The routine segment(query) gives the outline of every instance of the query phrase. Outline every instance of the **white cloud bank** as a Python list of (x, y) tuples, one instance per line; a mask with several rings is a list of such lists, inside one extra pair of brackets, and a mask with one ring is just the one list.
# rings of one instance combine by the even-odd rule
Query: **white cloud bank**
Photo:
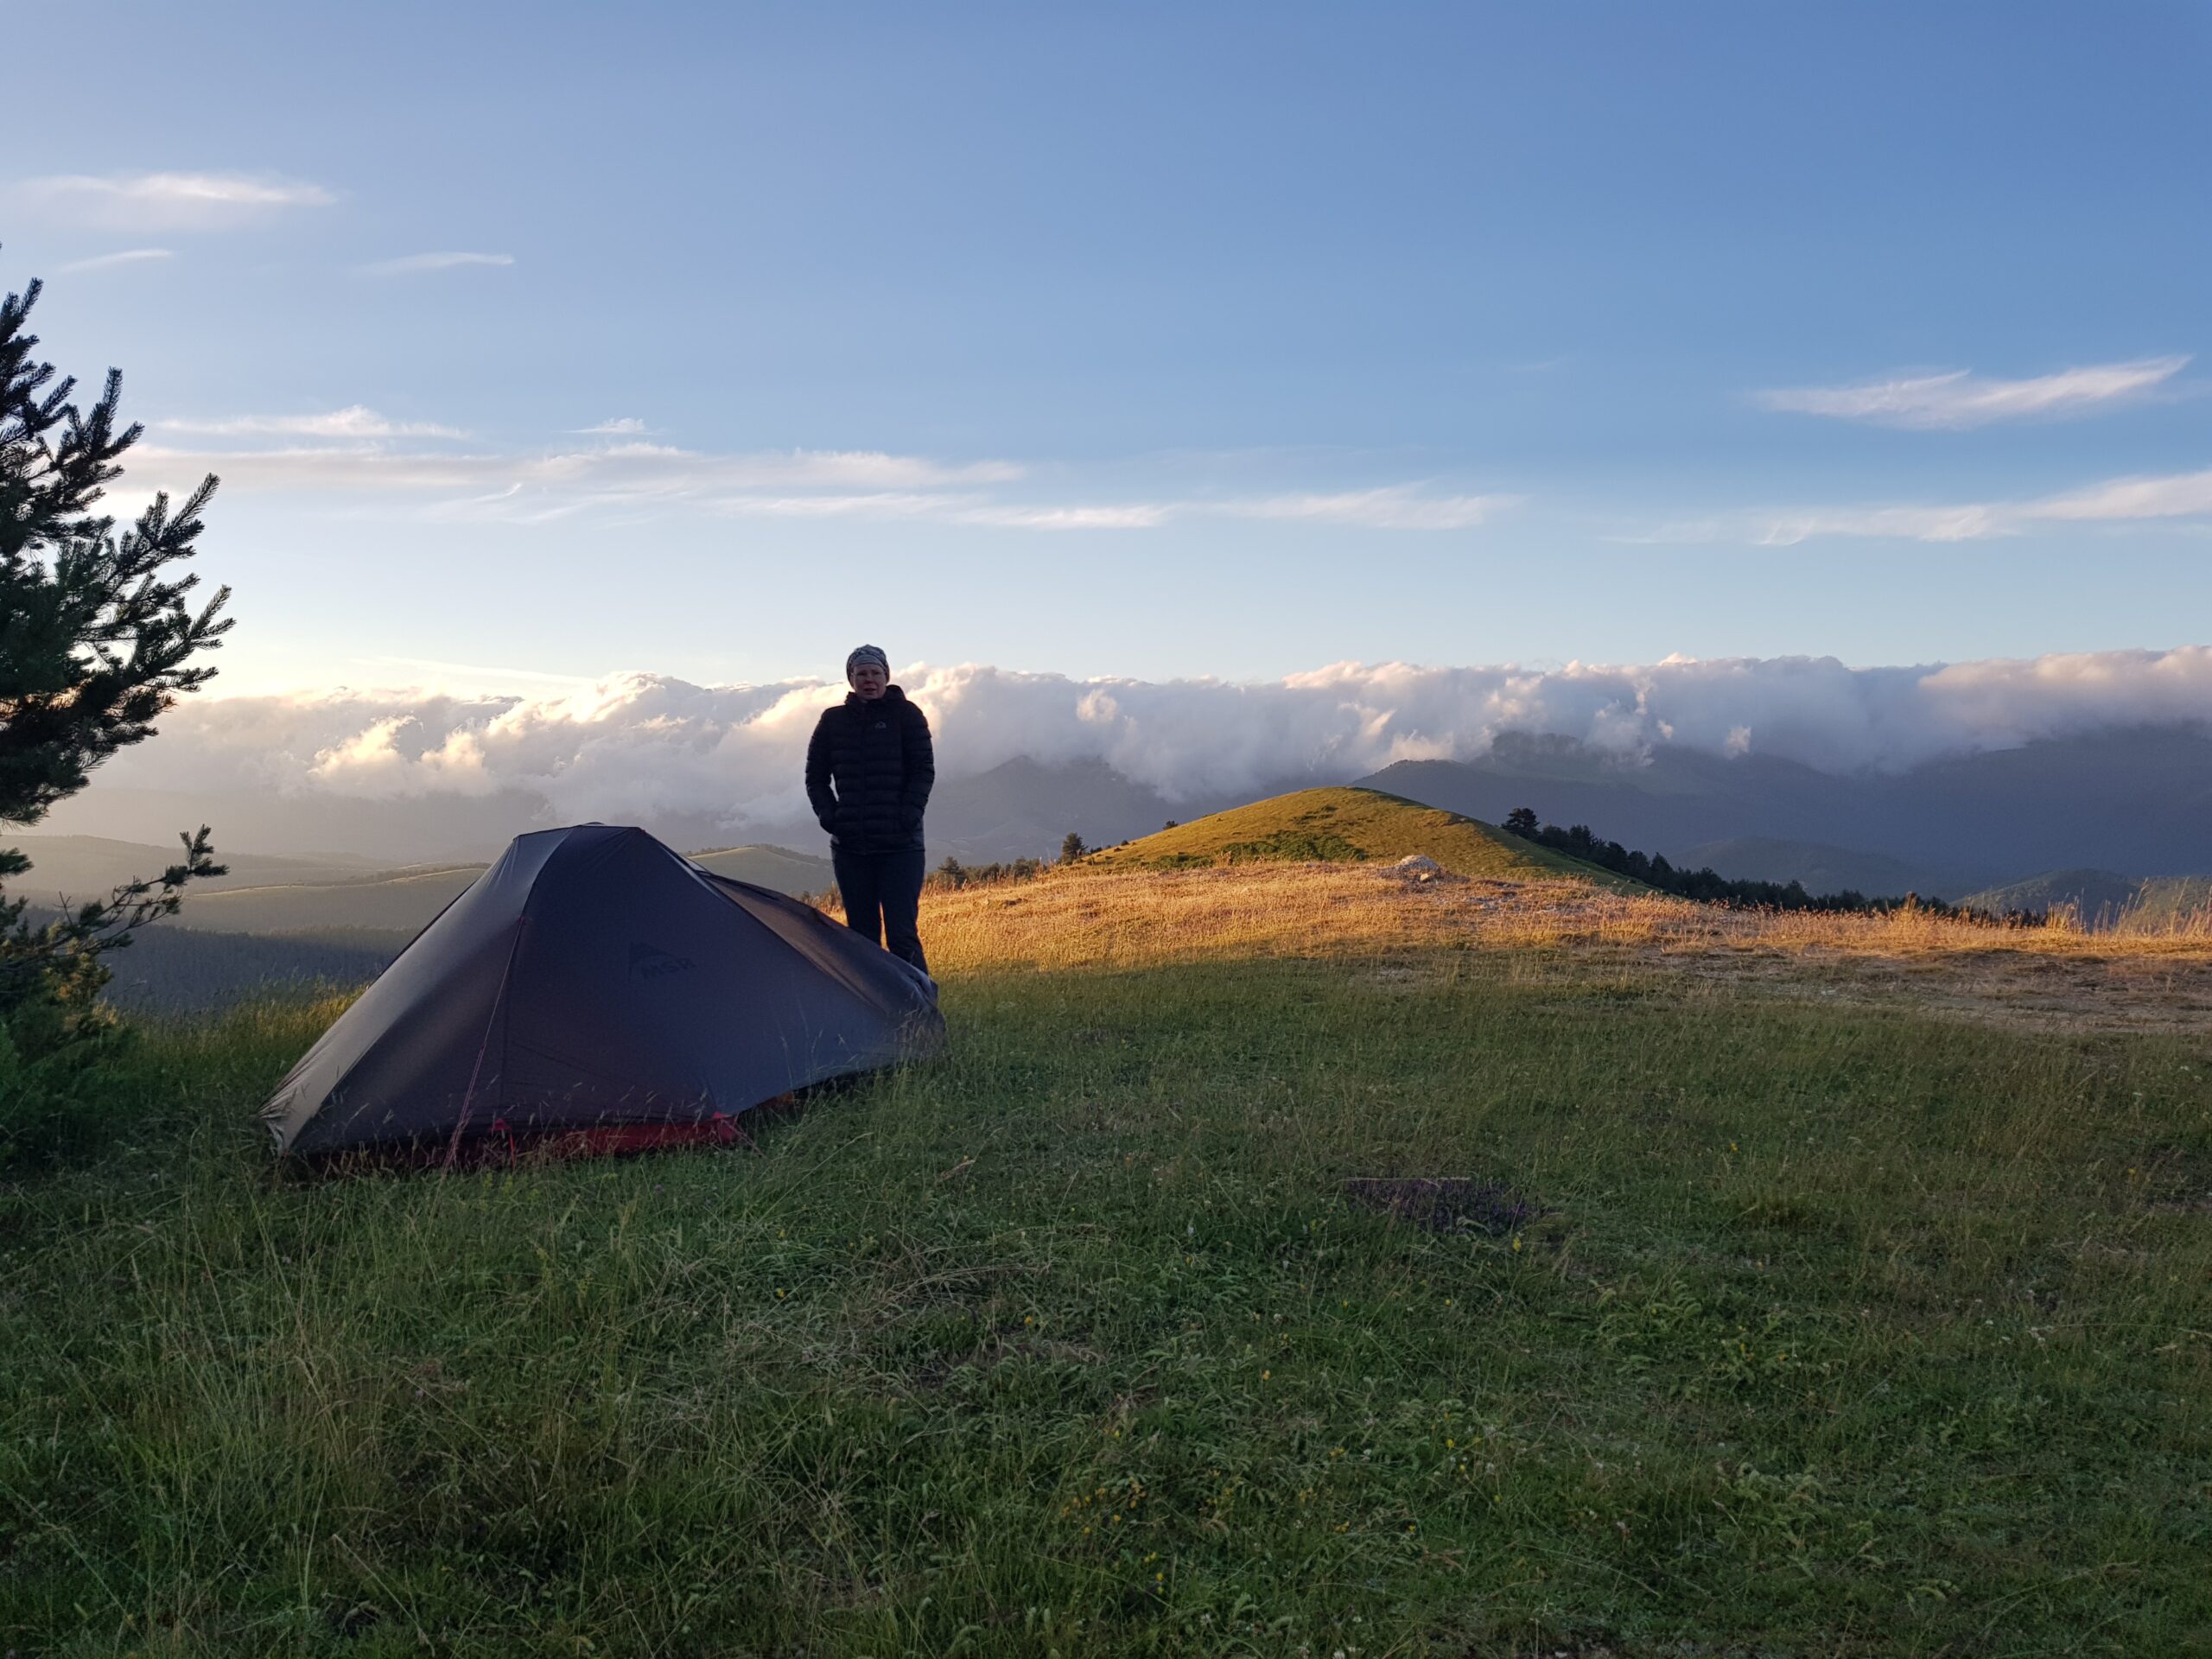
[[(1573, 664), (1563, 669), (1340, 664), (1273, 682), (1087, 680), (979, 666), (908, 669), (901, 681), (931, 713), (944, 776), (973, 775), (1020, 756), (1047, 763), (1098, 760), (1178, 801), (1311, 779), (1351, 779), (1399, 760), (1473, 758), (1508, 731), (1563, 734), (1629, 756), (1661, 743), (1787, 758), (1832, 771), (1901, 767), (1928, 758), (2132, 724), (2212, 723), (2212, 646), (2189, 646), (1928, 666), (1853, 669), (1830, 658), (1686, 660), (1626, 667)], [(524, 792), (543, 798), (558, 821), (705, 813), (739, 832), (802, 817), (799, 771), (816, 714), (843, 690), (814, 682), (703, 687), (653, 673), (631, 673), (548, 695), (463, 697), (404, 690), (190, 700), (163, 719), (161, 740), (128, 752), (103, 771), (111, 785), (385, 797)]]
[(150, 172), (136, 174), (53, 175), (25, 181), (16, 187), (16, 195), (35, 212), (96, 228), (114, 231), (204, 231), (235, 228), (292, 208), (327, 206), (337, 200), (334, 193), (319, 185), (273, 175), (208, 172)]
[(2185, 354), (2073, 368), (2030, 378), (1999, 379), (1962, 371), (1840, 387), (1785, 389), (1757, 393), (1758, 401), (1768, 409), (1916, 429), (1965, 429), (1999, 421), (2085, 415), (2141, 396), (2162, 385), (2192, 359)]

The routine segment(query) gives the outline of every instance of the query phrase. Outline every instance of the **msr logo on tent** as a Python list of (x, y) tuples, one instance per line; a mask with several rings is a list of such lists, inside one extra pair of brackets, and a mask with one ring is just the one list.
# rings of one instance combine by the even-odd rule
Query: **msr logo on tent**
[(688, 957), (677, 956), (649, 944), (633, 942), (629, 950), (629, 969), (640, 979), (650, 982), (695, 969), (696, 963)]

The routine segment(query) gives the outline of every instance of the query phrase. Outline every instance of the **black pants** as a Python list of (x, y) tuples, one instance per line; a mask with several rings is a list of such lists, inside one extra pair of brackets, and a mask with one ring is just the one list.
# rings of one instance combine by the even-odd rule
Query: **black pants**
[(918, 900), (925, 873), (925, 854), (922, 849), (868, 854), (833, 847), (833, 870), (849, 927), (887, 946), (893, 954), (925, 973), (928, 971), (918, 931)]

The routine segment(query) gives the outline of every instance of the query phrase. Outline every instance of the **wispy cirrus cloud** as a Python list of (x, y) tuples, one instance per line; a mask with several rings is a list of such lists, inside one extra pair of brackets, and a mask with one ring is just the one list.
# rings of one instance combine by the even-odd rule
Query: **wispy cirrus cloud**
[(2032, 517), (2046, 520), (2087, 521), (2181, 518), (2212, 514), (2212, 469), (2186, 474), (2115, 479), (2078, 491), (2044, 499), (2031, 506)]
[[(1748, 517), (1736, 526), (1747, 538), (1764, 545), (1786, 546), (1823, 537), (1890, 537), (1930, 543), (1960, 543), (2017, 535), (2043, 525), (2188, 519), (2212, 516), (2212, 469), (2186, 474), (2117, 478), (2067, 493), (2014, 502), (1819, 507), (1781, 510)], [(1684, 535), (1673, 540), (1711, 539), (1710, 534)], [(1705, 520), (1696, 527), (1708, 532), (1714, 521)]]
[(118, 231), (204, 231), (232, 228), (291, 209), (330, 206), (338, 197), (321, 185), (271, 175), (179, 171), (128, 174), (50, 175), (21, 181), (13, 193), (34, 211), (97, 228)]
[(362, 274), (373, 276), (393, 276), (434, 272), (468, 267), (511, 267), (517, 262), (510, 254), (469, 251), (434, 251), (407, 256), (372, 263), (360, 268)]
[(1894, 538), (1929, 543), (1961, 543), (2018, 533), (2020, 508), (1986, 504), (1966, 504), (1952, 506), (1821, 507), (1783, 511), (1766, 519), (1749, 537), (1761, 546), (1790, 546), (1821, 537)]
[(233, 489), (324, 494), (364, 501), (416, 497), (410, 510), (445, 520), (543, 523), (591, 511), (686, 511), (724, 518), (912, 521), (1030, 531), (1145, 531), (1182, 518), (1296, 522), (1395, 531), (1458, 530), (1478, 524), (1517, 498), (1434, 493), (1425, 485), (1402, 484), (1351, 492), (1125, 499), (1044, 499), (1023, 465), (997, 459), (957, 461), (875, 451), (802, 449), (715, 454), (646, 440), (645, 422), (625, 416), (587, 429), (611, 442), (531, 453), (468, 453), (389, 441), (466, 436), (455, 427), (393, 420), (360, 404), (326, 413), (159, 421), (161, 432), (217, 439), (283, 438), (282, 447), (142, 447), (136, 458), (162, 484), (213, 469)]
[(119, 251), (70, 262), (57, 268), (60, 274), (76, 274), (147, 263), (165, 261), (174, 257), (174, 251), (167, 248), (149, 247)]
[(1050, 530), (1139, 530), (1154, 528), (1166, 522), (1174, 511), (1171, 506), (1147, 502), (1104, 505), (975, 505), (954, 510), (951, 515), (956, 522), (1001, 528)]
[(1519, 504), (1520, 498), (1508, 495), (1429, 495), (1413, 485), (1401, 485), (1355, 492), (1287, 494), (1224, 502), (1211, 509), (1224, 516), (1255, 519), (1303, 521), (1406, 530), (1456, 530), (1479, 525), (1499, 511)]
[[(772, 512), (787, 498), (791, 514), (838, 510), (804, 503), (876, 498), (911, 503), (941, 499), (931, 493), (1007, 483), (1021, 477), (1022, 468), (1002, 461), (952, 463), (880, 452), (794, 450), (716, 454), (639, 441), (534, 454), (448, 452), (358, 442), (303, 443), (276, 448), (199, 449), (143, 446), (133, 454), (149, 473), (219, 470), (230, 488), (371, 498), (449, 492), (511, 503), (516, 513), (541, 511), (553, 499), (567, 504), (687, 502), (708, 510), (742, 507)], [(323, 415), (160, 423), (162, 429), (218, 436), (267, 435), (344, 440), (462, 435), (456, 428), (392, 421), (359, 406)]]
[(1913, 429), (1957, 431), (2001, 421), (2084, 415), (2145, 395), (2164, 385), (2191, 361), (2185, 353), (2072, 368), (2031, 378), (2002, 379), (1958, 371), (1846, 386), (1784, 389), (1757, 392), (1756, 398), (1764, 408)]
[(155, 422), (157, 429), (213, 436), (277, 436), (365, 441), (408, 437), (461, 438), (467, 435), (458, 429), (430, 423), (394, 421), (358, 404), (334, 411), (299, 415), (238, 416), (212, 420), (175, 418)]

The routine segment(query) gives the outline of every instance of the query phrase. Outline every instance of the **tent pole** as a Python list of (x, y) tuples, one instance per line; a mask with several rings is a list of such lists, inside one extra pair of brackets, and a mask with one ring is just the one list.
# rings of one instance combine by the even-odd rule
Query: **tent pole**
[(492, 1031), (497, 1021), (509, 979), (528, 920), (527, 912), (518, 916), (514, 936), (491, 1007), (460, 1113), (448, 1147), (445, 1164), (449, 1169), (455, 1163), (482, 1070)]

